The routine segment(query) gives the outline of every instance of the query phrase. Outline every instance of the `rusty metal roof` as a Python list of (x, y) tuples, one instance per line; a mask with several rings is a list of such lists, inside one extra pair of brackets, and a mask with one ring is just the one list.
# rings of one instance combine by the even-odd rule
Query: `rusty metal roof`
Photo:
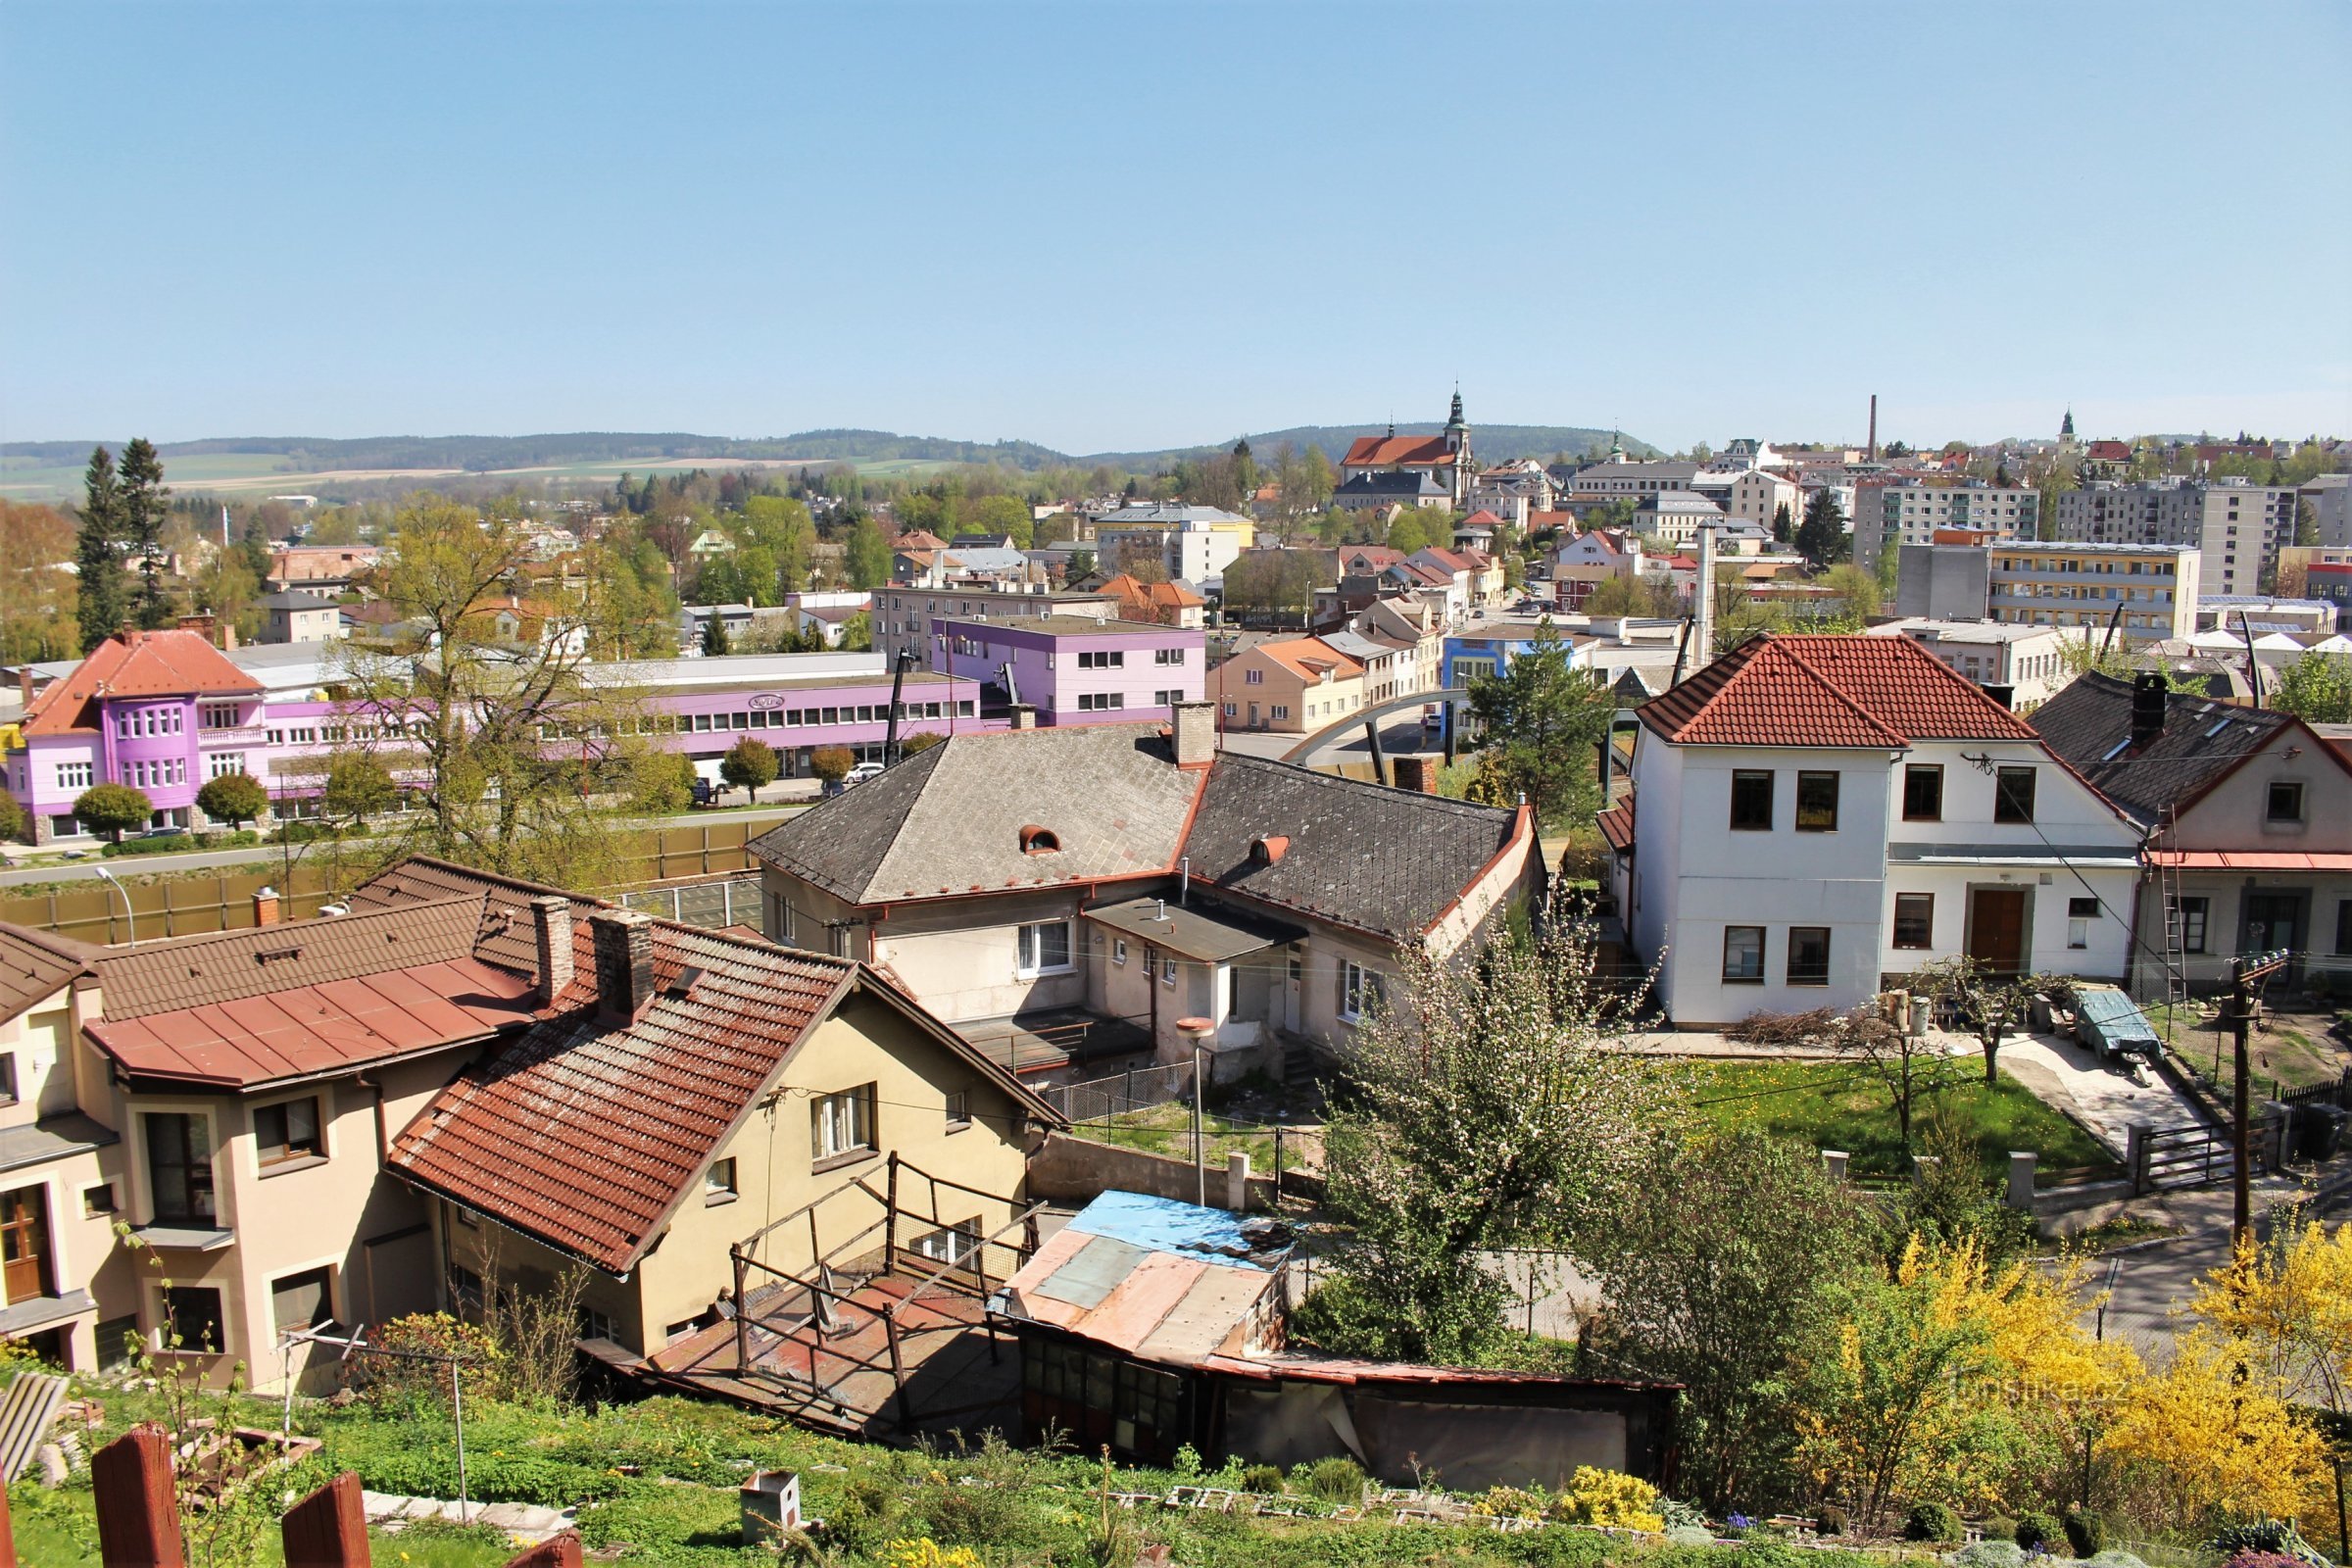
[(350, 902), (355, 909), (391, 907), (468, 895), (482, 900), (473, 945), (474, 956), (497, 965), (526, 972), (536, 972), (535, 937), (529, 904), (534, 897), (553, 895), (569, 899), (575, 922), (595, 909), (613, 906), (607, 901), (554, 887), (483, 871), (425, 857), (410, 857), (378, 873), (353, 891)]
[(74, 941), (12, 924), (0, 923), (0, 1022), (4, 1022), (41, 1003), (84, 971), (101, 950)]
[[(109, 1023), (407, 968), (471, 957), (483, 913), (481, 893), (428, 903), (167, 941), (133, 949), (109, 949), (93, 963), (104, 990), (103, 1014)], [(532, 959), (516, 967), (532, 970)]]

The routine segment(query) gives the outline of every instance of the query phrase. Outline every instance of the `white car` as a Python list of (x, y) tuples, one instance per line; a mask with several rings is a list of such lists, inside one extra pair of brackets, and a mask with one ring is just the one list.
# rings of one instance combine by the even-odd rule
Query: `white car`
[(857, 765), (843, 778), (844, 788), (877, 777), (885, 770), (883, 763), (876, 761), (867, 761)]

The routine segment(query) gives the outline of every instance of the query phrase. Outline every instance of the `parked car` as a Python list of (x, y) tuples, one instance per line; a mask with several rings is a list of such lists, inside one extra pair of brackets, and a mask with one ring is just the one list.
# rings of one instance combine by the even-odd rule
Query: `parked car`
[(845, 776), (843, 783), (845, 787), (858, 784), (879, 776), (884, 770), (884, 764), (877, 761), (869, 761), (858, 764)]
[(709, 780), (698, 777), (693, 782), (691, 788), (692, 805), (697, 808), (710, 807), (713, 802), (717, 792)]

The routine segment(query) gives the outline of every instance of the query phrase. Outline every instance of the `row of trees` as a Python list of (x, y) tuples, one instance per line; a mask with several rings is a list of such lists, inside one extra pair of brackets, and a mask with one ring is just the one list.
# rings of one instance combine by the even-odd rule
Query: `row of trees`
[[(1461, 964), (1411, 958), (1401, 991), (1359, 1032), (1326, 1140), (1331, 1208), (1343, 1223), (1330, 1279), (1296, 1314), (1300, 1337), (1343, 1352), (1474, 1365), (1520, 1365), (1682, 1384), (1679, 1436), (1688, 1487), (1718, 1511), (1838, 1503), (1871, 1528), (1925, 1500), (1984, 1513), (2071, 1506), (2155, 1532), (2202, 1533), (2229, 1519), (2267, 1515), (2332, 1525), (2326, 1442), (2296, 1398), (2339, 1412), (2352, 1383), (2352, 1234), (2311, 1228), (2206, 1280), (2170, 1355), (2154, 1363), (2084, 1327), (2094, 1297), (2079, 1256), (2044, 1267), (2028, 1250), (2028, 1228), (1998, 1204), (1968, 1134), (1931, 1126), (1937, 1176), (1906, 1192), (1874, 1195), (1829, 1177), (1817, 1151), (1750, 1129), (1725, 1132), (1701, 1119), (1675, 1065), (1623, 1048), (1637, 993), (1596, 981), (1590, 934), (1553, 918)], [(1571, 1259), (1600, 1295), (1572, 1348), (1524, 1338), (1505, 1323), (1520, 1285), (1504, 1265), (1531, 1250)]]

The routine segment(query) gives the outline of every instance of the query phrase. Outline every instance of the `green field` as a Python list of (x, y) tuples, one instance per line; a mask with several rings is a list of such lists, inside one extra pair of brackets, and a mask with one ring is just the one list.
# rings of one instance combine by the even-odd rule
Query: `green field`
[[(1820, 1148), (1843, 1150), (1853, 1157), (1849, 1169), (1855, 1176), (1892, 1178), (1909, 1172), (1891, 1101), (1878, 1077), (1865, 1067), (1838, 1062), (1740, 1060), (1692, 1062), (1692, 1093), (1705, 1119), (1725, 1128), (1752, 1124)], [(2090, 1134), (2004, 1073), (1992, 1088), (1984, 1084), (1980, 1063), (1963, 1060), (1941, 1065), (1947, 1087), (1915, 1100), (1915, 1144), (1932, 1116), (1959, 1117), (1975, 1138), (1990, 1174), (2005, 1171), (2010, 1151), (2035, 1151), (2045, 1170), (2108, 1163), (2113, 1157)]]

